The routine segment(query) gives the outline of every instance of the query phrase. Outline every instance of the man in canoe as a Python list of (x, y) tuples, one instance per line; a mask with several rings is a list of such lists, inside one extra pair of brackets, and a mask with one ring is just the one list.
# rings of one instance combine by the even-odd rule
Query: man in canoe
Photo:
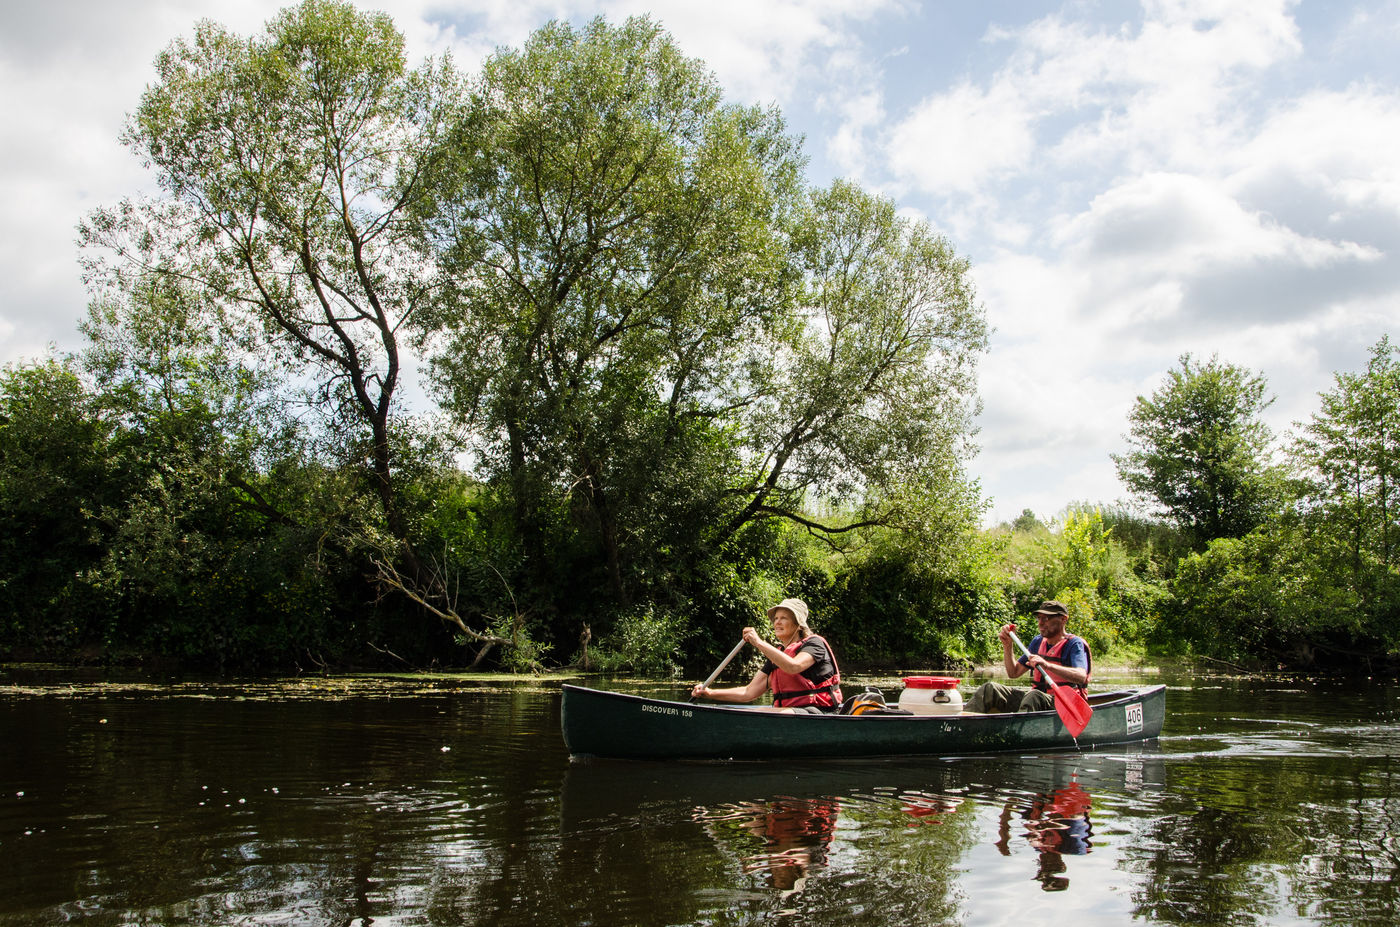
[(1028, 672), (1032, 673), (1032, 688), (1010, 687), (995, 681), (985, 683), (975, 691), (967, 703), (966, 710), (975, 713), (990, 713), (1049, 710), (1055, 708), (1054, 696), (1044, 678), (1047, 672), (1060, 686), (1070, 686), (1082, 692), (1087, 688), (1091, 671), (1091, 657), (1087, 643), (1081, 638), (1066, 631), (1068, 617), (1066, 605), (1056, 601), (1045, 601), (1036, 612), (1039, 634), (1028, 644), (1029, 656), (1016, 657), (1011, 636), (1016, 629), (1015, 623), (1004, 625), (998, 633), (1003, 647), (1003, 663), (1008, 677), (1014, 679)]
[(823, 638), (812, 632), (808, 623), (808, 608), (801, 599), (787, 598), (767, 611), (780, 647), (767, 642), (754, 627), (743, 629), (743, 639), (764, 654), (767, 660), (746, 686), (713, 690), (702, 683), (693, 688), (691, 697), (738, 703), (753, 702), (767, 689), (772, 688), (774, 708), (795, 712), (826, 713), (838, 711), (842, 701), (839, 670), (831, 647)]

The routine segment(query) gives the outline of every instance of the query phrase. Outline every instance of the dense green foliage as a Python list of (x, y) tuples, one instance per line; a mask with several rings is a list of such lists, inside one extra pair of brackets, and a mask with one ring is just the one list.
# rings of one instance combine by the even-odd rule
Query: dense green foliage
[(1302, 667), (1393, 669), (1400, 657), (1400, 514), (1397, 510), (1396, 476), (1400, 461), (1400, 353), (1386, 335), (1375, 345), (1364, 373), (1337, 373), (1334, 388), (1320, 396), (1319, 410), (1281, 448), (1292, 470), (1273, 467), (1267, 430), (1259, 420), (1267, 387), (1263, 377), (1215, 360), (1202, 367), (1185, 358), (1151, 399), (1140, 398), (1132, 417), (1134, 452), (1116, 458), (1125, 483), (1157, 504), (1168, 519), (1076, 504), (1049, 526), (1029, 512), (992, 534), (1002, 544), (998, 580), (1022, 615), (1040, 598), (1059, 598), (1070, 606), (1072, 629), (1088, 638), (1096, 651), (1190, 656), (1243, 668)]
[[(1364, 374), (1337, 373), (1334, 388), (1320, 396), (1320, 408), (1284, 447), (1293, 471), (1285, 475), (1271, 470), (1258, 416), (1266, 387), (1261, 377), (1215, 362), (1200, 368), (1185, 360), (1151, 405), (1139, 401), (1138, 412), (1204, 393), (1225, 401), (1198, 402), (1191, 416), (1159, 416), (1153, 423), (1151, 446), (1159, 451), (1210, 446), (1200, 435), (1214, 435), (1221, 477), (1195, 481), (1194, 486), (1230, 487), (1235, 503), (1178, 512), (1174, 523), (1192, 551), (1158, 537), (1136, 570), (1159, 594), (1159, 616), (1143, 639), (1163, 652), (1192, 654), (1246, 666), (1321, 666), (1375, 668), (1393, 665), (1400, 652), (1400, 566), (1394, 541), (1400, 534), (1395, 484), (1400, 438), (1400, 369), (1396, 349), (1385, 336), (1375, 346)], [(1227, 492), (1201, 498), (1229, 498)]]
[[(236, 453), (220, 440), (208, 408), (129, 406), (130, 394), (90, 394), (72, 368), (51, 362), (7, 371), (0, 383), (0, 480), (6, 517), (0, 544), (0, 575), (5, 585), (0, 612), (0, 643), (12, 652), (64, 655), (151, 655), (182, 663), (212, 667), (287, 665), (290, 655), (324, 650), (334, 633), (332, 615), (339, 595), (316, 555), (316, 528), (267, 517), (266, 502), (238, 478), (239, 464), (226, 456)], [(324, 497), (332, 486), (313, 486), (313, 498)]]
[[(1056, 597), (1102, 659), (1158, 652), (1294, 664), (1400, 652), (1400, 514), (1396, 486), (1400, 375), (1395, 348), (1382, 338), (1364, 375), (1344, 374), (1290, 447), (1291, 475), (1274, 466), (1263, 376), (1189, 355), (1130, 416), (1130, 452), (1115, 458), (1124, 483), (1158, 515), (1076, 503), (1047, 524), (1028, 511), (1007, 527), (979, 530), (984, 501), (966, 472), (976, 407), (976, 364), (989, 339), (964, 260), (928, 226), (848, 181), (810, 186), (800, 146), (774, 110), (726, 105), (713, 77), (648, 19), (543, 27), (519, 49), (498, 49), (472, 77), (439, 60), (411, 68), (390, 20), (331, 0), (306, 0), (248, 39), (207, 23), (163, 53), (125, 135), (160, 183), (161, 195), (95, 211), (80, 227), (92, 300), (83, 353), (0, 370), (0, 656), (143, 660), (227, 670), (388, 663), (587, 668), (660, 674), (710, 667), (771, 602), (799, 594), (848, 663), (909, 667), (966, 665), (995, 657), (996, 627)], [(423, 369), (429, 412), (409, 414), (404, 371)]]
[(1395, 346), (1384, 336), (1375, 347), (1364, 374), (1337, 374), (1334, 388), (1321, 396), (1321, 407), (1293, 439), (1291, 457), (1297, 462), (1291, 507), (1238, 540), (1214, 540), (1205, 551), (1183, 561), (1175, 588), (1188, 626), (1181, 635), (1203, 652), (1305, 665), (1314, 662), (1371, 666), (1400, 654), (1400, 560), (1395, 544), (1400, 532), (1395, 480), (1400, 458), (1400, 363)]
[(999, 553), (996, 580), (1011, 600), (1013, 615), (1029, 615), (1042, 600), (1053, 599), (1066, 603), (1071, 613), (1072, 631), (1086, 638), (1098, 658), (1120, 659), (1138, 654), (1159, 613), (1164, 593), (1154, 574), (1157, 561), (1151, 541), (1144, 535), (1119, 534), (1121, 525), (1134, 519), (1127, 513), (1078, 504), (1067, 509), (1062, 520), (1050, 526), (1023, 515), (1016, 523), (991, 532)]
[[(962, 472), (975, 405), (975, 363), (988, 338), (963, 259), (925, 224), (898, 217), (894, 204), (847, 183), (811, 188), (799, 146), (775, 111), (726, 105), (713, 78), (650, 20), (546, 25), (518, 49), (500, 49), (470, 78), (443, 59), (412, 68), (389, 18), (329, 0), (307, 0), (246, 38), (207, 22), (163, 52), (124, 138), (158, 179), (162, 195), (95, 211), (80, 228), (93, 303), (81, 356), (4, 371), (5, 583), (18, 591), (0, 629), (6, 653), (151, 657), (214, 667), (367, 660), (496, 662), (516, 670), (566, 662), (657, 672), (707, 658), (774, 597), (804, 593), (819, 612), (858, 614), (871, 578), (893, 570), (920, 583), (894, 650), (870, 632), (867, 653), (932, 656), (927, 614), (970, 656), (982, 645), (957, 627), (966, 602), (999, 601), (965, 556), (982, 503)], [(436, 414), (410, 416), (402, 397), (408, 354), (426, 361)]]

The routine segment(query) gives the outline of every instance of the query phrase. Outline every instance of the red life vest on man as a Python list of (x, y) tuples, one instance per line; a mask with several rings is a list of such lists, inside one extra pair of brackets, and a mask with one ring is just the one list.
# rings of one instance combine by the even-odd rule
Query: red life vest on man
[(805, 638), (799, 638), (781, 649), (790, 657), (795, 657), (803, 644), (813, 639), (823, 643), (833, 672), (826, 678), (814, 681), (801, 673), (793, 674), (785, 672), (776, 666), (768, 678), (773, 694), (773, 706), (782, 708), (814, 706), (833, 709), (840, 706), (842, 699), (840, 688), (840, 675), (834, 653), (823, 637), (813, 634)]
[[(1092, 655), (1087, 641), (1067, 633), (1057, 644), (1052, 647), (1047, 645), (1043, 637), (1038, 637), (1038, 644), (1033, 640), (1034, 649), (1036, 653), (1056, 663), (1067, 665), (1062, 658), (1062, 654), (1065, 647), (1071, 640), (1077, 639), (1082, 641), (1087, 662), (1086, 673), (1086, 685), (1076, 685), (1056, 680), (1057, 685), (1075, 688), (1083, 692), (1087, 691), (1087, 682), (1092, 669)], [(1032, 668), (1032, 681), (1035, 688), (1048, 692), (1050, 688), (1043, 678), (1044, 674), (1037, 668)]]

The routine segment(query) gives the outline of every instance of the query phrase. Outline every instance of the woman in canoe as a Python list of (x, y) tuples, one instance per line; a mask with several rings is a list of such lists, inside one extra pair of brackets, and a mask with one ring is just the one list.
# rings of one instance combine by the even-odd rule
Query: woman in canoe
[(766, 642), (754, 627), (746, 627), (743, 632), (744, 640), (764, 654), (767, 660), (746, 686), (714, 690), (698, 683), (692, 690), (692, 697), (734, 703), (747, 703), (756, 700), (767, 688), (773, 691), (773, 707), (786, 711), (820, 713), (836, 712), (841, 704), (840, 675), (833, 651), (825, 639), (810, 630), (806, 603), (797, 598), (787, 598), (767, 611), (780, 646)]

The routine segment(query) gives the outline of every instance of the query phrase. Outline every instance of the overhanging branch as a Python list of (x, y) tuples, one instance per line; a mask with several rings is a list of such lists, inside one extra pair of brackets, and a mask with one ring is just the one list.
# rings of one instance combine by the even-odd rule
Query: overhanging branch
[(455, 627), (468, 639), (475, 642), (498, 645), (507, 645), (512, 642), (507, 638), (477, 631), (469, 627), (461, 617), (451, 608), (442, 608), (435, 604), (418, 588), (417, 584), (406, 580), (388, 560), (375, 558), (371, 561), (376, 569), (376, 578), (381, 586), (401, 593), (411, 600), (442, 621)]

